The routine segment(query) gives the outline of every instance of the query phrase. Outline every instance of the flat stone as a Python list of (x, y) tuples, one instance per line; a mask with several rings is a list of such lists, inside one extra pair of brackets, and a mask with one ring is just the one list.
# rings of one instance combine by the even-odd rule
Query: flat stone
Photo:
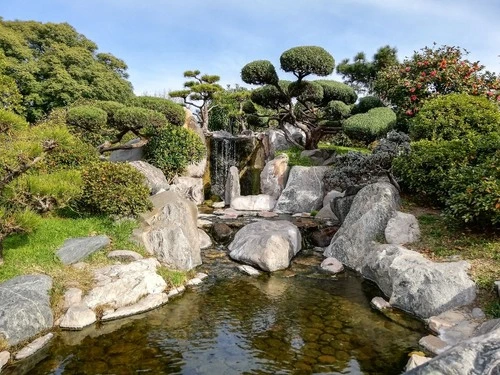
[(144, 259), (142, 255), (136, 252), (128, 250), (115, 250), (108, 253), (107, 258), (122, 261), (135, 261), (140, 259)]
[(239, 265), (237, 268), (242, 272), (250, 276), (257, 276), (261, 274), (262, 273), (253, 267), (248, 265)]
[(324, 259), (319, 267), (323, 270), (334, 274), (342, 272), (344, 268), (343, 264), (338, 260), (337, 259), (332, 257), (327, 257), (329, 258)]
[(70, 288), (65, 292), (64, 296), (64, 300), (63, 309), (66, 310), (70, 307), (74, 305), (77, 305), (81, 303), (83, 293), (81, 289), (77, 288)]
[(6, 351), (2, 351), (1, 353), (0, 351), (0, 373), (1, 371), (1, 370), (9, 361), (11, 357), (11, 356), (10, 352)]
[(200, 272), (196, 274), (195, 277), (201, 280), (202, 280), (206, 279), (209, 275), (205, 273)]
[(50, 291), (52, 287), (52, 280), (49, 276), (43, 275), (25, 275), (16, 277), (0, 284), (0, 336), (4, 336), (7, 341), (8, 345), (12, 346), (29, 339), (43, 331), (53, 327), (53, 316), (50, 301)]
[(174, 288), (169, 291), (168, 293), (168, 297), (170, 298), (174, 296), (178, 295), (184, 292), (185, 290), (185, 286), (180, 286), (175, 288)]
[(210, 237), (206, 232), (201, 229), (198, 229), (200, 241), (200, 249), (206, 249), (211, 247), (212, 245), (212, 241)]
[(74, 238), (66, 240), (60, 249), (59, 248), (56, 254), (63, 264), (67, 265), (76, 263), (97, 251), (109, 245), (111, 240), (105, 235), (98, 235), (100, 236)]
[(156, 308), (168, 302), (168, 295), (165, 293), (157, 293), (148, 295), (140, 300), (136, 303), (132, 305), (121, 307), (112, 312), (103, 315), (102, 321), (105, 321), (117, 319), (146, 312)]
[(186, 284), (188, 286), (193, 286), (201, 284), (203, 281), (200, 279), (196, 277), (194, 278), (193, 278), (187, 281)]
[(231, 204), (231, 208), (241, 211), (269, 211), (273, 209), (277, 201), (272, 196), (264, 194), (260, 194), (258, 195), (239, 196), (232, 199)]
[(45, 346), (53, 337), (53, 333), (49, 333), (31, 342), (20, 350), (20, 351), (15, 354), (15, 359), (17, 360), (21, 360), (30, 356), (34, 354)]
[(87, 326), (92, 324), (96, 322), (97, 318), (95, 313), (89, 307), (82, 303), (80, 304), (71, 306), (67, 311), (62, 319), (60, 323), (60, 328), (70, 330), (80, 330)]
[(432, 359), (430, 358), (416, 354), (412, 354), (405, 368), (405, 371), (409, 371), (417, 367), (422, 365)]
[(448, 310), (436, 316), (433, 316), (427, 319), (427, 322), (429, 329), (438, 334), (444, 330), (450, 328), (467, 319), (466, 315), (462, 311), (454, 310)]
[(420, 345), (430, 352), (434, 354), (439, 354), (445, 351), (449, 347), (447, 343), (437, 337), (432, 335), (429, 335), (424, 337), (419, 340), (419, 345)]
[(214, 202), (212, 205), (213, 208), (224, 208), (226, 204), (225, 205), (225, 201), (220, 201), (222, 202)]
[(275, 212), (265, 211), (260, 211), (257, 215), (257, 216), (265, 218), (271, 218), (279, 216), (279, 214)]
[(384, 309), (388, 309), (392, 307), (389, 302), (386, 301), (386, 300), (381, 297), (374, 297), (371, 301), (371, 305), (376, 309), (380, 311)]
[(200, 228), (204, 228), (211, 227), (213, 224), (213, 222), (209, 220), (203, 219), (198, 219), (197, 222), (197, 227)]

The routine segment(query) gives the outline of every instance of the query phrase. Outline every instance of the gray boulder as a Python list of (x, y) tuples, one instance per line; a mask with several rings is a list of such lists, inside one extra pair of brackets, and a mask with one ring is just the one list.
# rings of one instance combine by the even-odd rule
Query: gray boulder
[(390, 244), (404, 244), (416, 242), (420, 239), (420, 230), (418, 221), (415, 216), (407, 213), (397, 211), (395, 216), (390, 219), (385, 230), (385, 234), (386, 242)]
[(355, 196), (351, 195), (349, 196), (337, 196), (333, 198), (330, 202), (330, 208), (332, 212), (338, 219), (342, 223), (344, 222), (349, 212)]
[(93, 253), (109, 245), (111, 240), (105, 235), (98, 235), (100, 236), (74, 238), (66, 240), (60, 249), (59, 248), (56, 254), (63, 264), (67, 265), (76, 263)]
[(330, 155), (328, 151), (327, 150), (319, 149), (316, 149), (312, 150), (305, 150), (301, 152), (300, 156), (305, 158), (309, 158), (315, 165), (323, 165), (323, 164), (327, 158), (328, 159)]
[(232, 165), (229, 169), (228, 174), (226, 180), (224, 201), (226, 205), (230, 205), (233, 199), (240, 196), (241, 192), (239, 174), (238, 168)]
[(206, 232), (201, 229), (198, 229), (200, 241), (200, 248), (202, 249), (206, 249), (211, 247), (212, 245), (212, 241), (210, 237)]
[(327, 167), (309, 167), (295, 166), (291, 168), (286, 186), (279, 198), (275, 207), (275, 211), (289, 213), (309, 212), (320, 209), (322, 205), (324, 194), (324, 190), (323, 179), (324, 175), (329, 168)]
[(161, 190), (168, 190), (170, 186), (169, 185), (163, 172), (158, 168), (146, 162), (142, 161), (133, 161), (128, 163), (140, 172), (140, 173), (144, 175), (146, 184), (149, 188), (152, 195), (157, 194)]
[(52, 280), (49, 276), (41, 275), (24, 275), (8, 280), (0, 285), (0, 337), (4, 337), (9, 345), (15, 345), (36, 335), (44, 330), (52, 328), (53, 324), (53, 316), (50, 303), (50, 291), (52, 287)]
[(288, 165), (288, 156), (285, 154), (280, 154), (274, 159), (268, 162), (265, 166), (260, 175), (260, 189), (262, 194), (266, 194), (271, 196), (275, 199), (278, 199), (281, 193), (286, 185), (289, 170)]
[(500, 324), (495, 325), (493, 324), (492, 330), (483, 330), (480, 335), (471, 338), (461, 342), (427, 362), (405, 373), (409, 375), (459, 374), (496, 375), (500, 370)]
[(258, 221), (247, 225), (237, 232), (234, 239), (228, 247), (232, 259), (261, 268), (263, 270), (271, 272), (282, 269), (286, 269), (289, 265), (291, 259), (301, 250), (301, 234), (297, 227), (288, 221)]
[(327, 193), (323, 199), (323, 207), (328, 206), (329, 206), (333, 199), (337, 197), (342, 197), (344, 196), (344, 192), (342, 192), (335, 190), (331, 190), (331, 191)]
[(334, 257), (349, 267), (361, 272), (365, 264), (367, 256), (369, 255), (372, 241), (384, 236), (384, 231), (390, 218), (395, 215), (396, 210), (399, 208), (399, 194), (392, 184), (384, 183), (376, 183), (365, 187), (353, 198), (353, 202), (351, 208), (342, 225), (333, 238), (331, 243), (324, 253), (325, 257)]
[(144, 245), (147, 251), (155, 256), (163, 264), (169, 267), (182, 270), (189, 270), (201, 264), (200, 239), (197, 224), (198, 211), (196, 206), (193, 202), (189, 201), (173, 191), (167, 191), (151, 197), (154, 208), (152, 211), (141, 215), (142, 223), (141, 229), (135, 231), (136, 238)]
[[(266, 132), (270, 159), (274, 158), (277, 152), (285, 150), (289, 148), (294, 145), (285, 137), (283, 130), (272, 129)], [(300, 144), (305, 144), (305, 133), (298, 128), (290, 124), (285, 124), (284, 126), (290, 134), (292, 139), (296, 142)]]
[(264, 194), (259, 195), (255, 195), (241, 196), (233, 198), (231, 202), (231, 208), (236, 210), (243, 211), (269, 211), (273, 209), (277, 201), (272, 197), (268, 195)]
[[(143, 159), (143, 146), (134, 148), (119, 150), (112, 151), (109, 157), (109, 161), (114, 162), (138, 161)], [(125, 144), (127, 145), (134, 145), (142, 141), (138, 138), (130, 141)]]
[(201, 205), (204, 200), (204, 195), (203, 182), (202, 178), (186, 177), (176, 177), (171, 185), (170, 189), (178, 193), (183, 197), (193, 202), (197, 205)]

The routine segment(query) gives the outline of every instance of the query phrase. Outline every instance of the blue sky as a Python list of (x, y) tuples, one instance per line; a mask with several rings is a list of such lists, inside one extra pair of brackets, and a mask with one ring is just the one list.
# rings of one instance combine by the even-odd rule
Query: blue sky
[(301, 45), (319, 45), (329, 51), (337, 61), (364, 50), (371, 57), (378, 47), (388, 44), (397, 47), (400, 58), (411, 55), (413, 51), (434, 43), (461, 46), (470, 51), (469, 59), (481, 61), (489, 70), (500, 72), (500, 29), (497, 24), (500, 13), (500, 1), (496, 0), (232, 0), (20, 0), (1, 0), (0, 15), (6, 20), (34, 20), (44, 22), (67, 22), (98, 45), (100, 52), (109, 52), (124, 60), (129, 66), (128, 72), (136, 94), (159, 94), (181, 88), (184, 80), (182, 74), (184, 70), (199, 69), (204, 73), (220, 75), (222, 84), (241, 84), (240, 71), (245, 64), (255, 59), (269, 59), (278, 66), (279, 56), (286, 49)]

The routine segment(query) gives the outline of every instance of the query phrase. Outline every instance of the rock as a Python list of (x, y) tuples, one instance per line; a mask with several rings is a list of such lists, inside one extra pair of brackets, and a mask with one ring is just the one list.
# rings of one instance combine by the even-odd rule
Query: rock
[(212, 245), (212, 241), (211, 239), (205, 231), (198, 229), (200, 241), (200, 249), (206, 249), (211, 247)]
[(327, 150), (319, 149), (316, 149), (312, 150), (305, 150), (301, 152), (300, 156), (304, 158), (308, 158), (316, 165), (322, 165), (325, 161), (325, 160), (329, 158), (329, 153)]
[(187, 166), (185, 171), (182, 176), (197, 178), (202, 178), (205, 172), (208, 162), (207, 156), (204, 156), (200, 161), (195, 163), (191, 163)]
[(79, 262), (72, 264), (71, 267), (77, 270), (82, 270), (86, 268), (88, 264), (84, 262)]
[[(109, 161), (114, 162), (123, 162), (138, 161), (143, 159), (143, 146), (134, 148), (112, 151), (109, 157)], [(130, 141), (125, 144), (128, 145), (139, 143), (141, 140), (138, 138)]]
[(185, 290), (185, 286), (180, 286), (175, 288), (175, 287), (168, 292), (168, 297), (170, 298), (174, 296), (178, 295), (184, 292)]
[(196, 278), (193, 278), (187, 281), (186, 284), (188, 286), (195, 286), (201, 284), (203, 282), (200, 278), (194, 277)]
[(295, 166), (291, 168), (287, 183), (275, 206), (275, 211), (288, 213), (307, 212), (320, 209), (322, 206), (324, 185), (323, 184), (323, 179), (325, 172), (330, 169), (327, 167), (309, 167)]
[(419, 340), (419, 345), (420, 345), (430, 352), (434, 354), (438, 354), (443, 352), (449, 347), (446, 342), (437, 337), (432, 335), (429, 335), (424, 337)]
[(82, 304), (73, 305), (69, 308), (63, 317), (59, 325), (61, 329), (74, 330), (80, 330), (87, 326), (92, 324), (96, 322), (97, 318), (95, 313), (85, 304), (81, 303)]
[(263, 194), (267, 194), (275, 199), (278, 199), (286, 185), (289, 170), (288, 165), (288, 156), (285, 154), (279, 154), (276, 158), (268, 162), (265, 166), (260, 175), (260, 189)]
[(26, 358), (34, 354), (45, 346), (53, 337), (53, 333), (49, 333), (31, 342), (20, 350), (20, 351), (16, 353), (15, 358), (17, 360), (21, 360)]
[(385, 230), (385, 234), (386, 242), (390, 244), (406, 244), (415, 242), (420, 239), (420, 230), (418, 221), (414, 216), (410, 214), (397, 211), (395, 216), (388, 220), (387, 226)]
[(227, 224), (223, 223), (214, 223), (212, 227), (212, 232), (214, 237), (216, 241), (224, 243), (228, 241), (231, 237), (233, 233), (233, 231)]
[(1, 351), (0, 354), (0, 373), (2, 369), (7, 363), (8, 363), (11, 357), (10, 353), (7, 351)]
[(162, 189), (166, 191), (169, 190), (170, 186), (168, 183), (164, 174), (160, 169), (146, 162), (142, 161), (133, 161), (128, 163), (140, 172), (140, 173), (144, 175), (146, 184), (149, 188), (152, 195), (156, 194)]
[(253, 223), (248, 224), (238, 231), (228, 248), (232, 259), (255, 266), (270, 272), (287, 268), (291, 259), (301, 250), (301, 234), (296, 226), (287, 221), (258, 221)]
[(222, 202), (214, 202), (212, 205), (213, 208), (224, 208), (225, 206), (225, 201), (220, 201)]
[[(392, 185), (384, 183), (377, 183), (364, 187), (354, 198), (351, 209), (341, 226), (333, 238), (331, 243), (325, 252), (325, 257), (333, 256), (349, 267), (361, 272), (366, 262), (366, 260), (371, 248), (371, 241), (384, 235), (384, 231), (388, 221), (395, 214), (396, 210), (399, 206), (399, 194)], [(334, 204), (340, 199), (347, 199), (345, 198), (334, 198)]]
[(102, 315), (102, 321), (107, 321), (121, 318), (142, 313), (149, 311), (163, 305), (168, 302), (168, 295), (165, 293), (154, 293), (156, 294), (151, 294), (141, 299), (137, 303), (127, 306), (121, 307), (112, 312)]
[(405, 371), (409, 371), (431, 360), (432, 359), (421, 355), (413, 354), (412, 354), (405, 368)]
[(500, 329), (500, 319), (493, 319), (487, 321), (483, 323), (478, 327), (474, 333), (474, 337), (485, 335), (489, 333), (494, 331), (498, 332)]
[(81, 289), (77, 288), (70, 288), (65, 292), (64, 296), (64, 300), (63, 309), (66, 310), (71, 306), (76, 305), (81, 303), (83, 293)]
[(137, 236), (148, 252), (153, 255), (163, 264), (170, 268), (182, 270), (189, 270), (201, 264), (200, 240), (197, 225), (197, 221), (198, 211), (196, 205), (172, 191), (167, 191), (151, 197), (154, 207), (153, 211), (140, 215), (143, 222), (141, 230), (137, 232)]
[(473, 318), (476, 319), (481, 319), (485, 318), (485, 313), (479, 308), (473, 308), (472, 312), (471, 313)]
[(274, 212), (266, 211), (260, 211), (257, 215), (257, 216), (265, 218), (271, 218), (279, 216), (279, 214)]
[(138, 260), (143, 259), (142, 255), (136, 252), (128, 250), (115, 250), (108, 253), (107, 257), (110, 259), (121, 261), (134, 261)]
[(315, 231), (311, 234), (311, 241), (314, 246), (323, 247), (325, 247), (329, 245), (333, 237), (337, 230), (337, 228), (333, 227), (327, 227), (325, 228), (319, 229)]
[(373, 307), (378, 310), (381, 311), (385, 309), (388, 309), (392, 307), (391, 304), (381, 297), (374, 297), (370, 302)]
[(418, 367), (405, 374), (412, 375), (455, 374), (487, 374), (492, 375), (497, 374), (500, 366), (500, 325), (495, 328), (488, 330), (481, 335), (473, 337), (461, 342)]
[(248, 265), (239, 265), (237, 268), (242, 272), (250, 276), (257, 276), (261, 274), (261, 272), (256, 269), (255, 268)]
[(52, 280), (49, 276), (41, 275), (25, 275), (16, 277), (0, 284), (0, 337), (4, 336), (9, 346), (15, 345), (36, 335), (42, 331), (52, 328), (53, 324), (53, 316), (50, 301), (50, 293), (52, 286)]
[(160, 266), (159, 262), (153, 258), (139, 260), (128, 264), (114, 265), (98, 269), (94, 271), (94, 277), (97, 285), (84, 297), (83, 302), (90, 308), (94, 309), (98, 306), (102, 306), (106, 305), (115, 309), (136, 303), (141, 298), (149, 294), (153, 294), (162, 293), (167, 285), (163, 278), (156, 273), (156, 268)]
[(337, 222), (339, 221), (336, 215), (334, 214), (329, 205), (327, 205), (320, 209), (318, 213), (315, 216), (316, 218), (321, 219), (327, 219)]
[(203, 204), (204, 199), (203, 178), (183, 177), (179, 177), (179, 176), (174, 179), (173, 183), (170, 187), (171, 190), (177, 192), (183, 197), (193, 202), (197, 205)]
[(330, 204), (334, 198), (340, 197), (344, 197), (344, 193), (336, 190), (331, 190), (333, 191), (328, 192), (323, 199), (323, 207), (328, 206), (330, 206)]
[(428, 328), (437, 334), (458, 324), (466, 320), (467, 318), (463, 312), (455, 310), (448, 310), (438, 315), (428, 318), (427, 321)]
[(469, 266), (467, 262), (437, 263), (430, 261), (419, 253), (408, 250), (401, 246), (385, 244), (385, 245), (372, 246), (366, 251), (364, 260), (356, 258), (358, 267), (361, 262), (366, 263), (362, 270), (362, 275), (375, 282), (386, 295), (390, 297), (390, 304), (423, 318), (427, 318), (436, 315), (453, 308), (470, 304), (474, 301), (476, 295), (474, 282), (470, 279), (467, 273)]
[(66, 240), (62, 246), (58, 249), (56, 254), (62, 263), (66, 265), (76, 263), (93, 253), (109, 245), (111, 240), (105, 235), (98, 235), (100, 236), (74, 238)]
[(200, 228), (204, 228), (211, 227), (213, 224), (213, 222), (209, 220), (203, 219), (198, 219), (197, 222), (197, 227)]
[(224, 200), (227, 205), (231, 205), (233, 200), (241, 195), (241, 189), (240, 185), (239, 172), (237, 167), (231, 166), (229, 169), (228, 174), (226, 179)]
[(344, 268), (343, 264), (335, 258), (331, 257), (324, 259), (320, 266), (321, 269), (323, 270), (334, 274), (342, 272)]
[(209, 277), (209, 275), (205, 273), (201, 272), (200, 272), (196, 274), (195, 277), (201, 280), (203, 280)]
[[(267, 131), (267, 140), (269, 147), (269, 154), (270, 158), (274, 158), (277, 151), (282, 151), (287, 149), (294, 145), (290, 142), (289, 142), (285, 136), (283, 130), (272, 129)], [(284, 126), (290, 134), (293, 140), (300, 144), (305, 144), (305, 134), (302, 130), (290, 124), (285, 124)]]
[(354, 194), (350, 196), (338, 196), (333, 198), (330, 203), (330, 208), (333, 213), (342, 224), (349, 213), (350, 209), (355, 197)]
[(277, 201), (273, 197), (264, 194), (258, 195), (240, 196), (232, 199), (231, 204), (231, 208), (242, 211), (269, 211), (273, 209)]

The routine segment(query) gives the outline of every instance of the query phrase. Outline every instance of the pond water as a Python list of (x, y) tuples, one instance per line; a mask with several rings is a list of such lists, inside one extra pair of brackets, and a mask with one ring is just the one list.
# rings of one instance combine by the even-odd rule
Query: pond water
[(315, 373), (338, 374), (401, 374), (408, 357), (408, 353), (417, 349), (421, 332), (405, 328), (370, 308), (369, 301), (378, 291), (354, 274), (348, 272), (336, 277), (320, 273), (303, 258), (299, 259), (290, 270), (256, 278), (232, 273), (228, 264), (219, 269), (219, 277), (212, 276), (201, 286), (187, 291), (161, 308), (142, 315), (85, 329), (79, 332), (59, 332), (49, 347), (21, 367), (7, 369), (7, 374), (193, 374), (308, 374)]

